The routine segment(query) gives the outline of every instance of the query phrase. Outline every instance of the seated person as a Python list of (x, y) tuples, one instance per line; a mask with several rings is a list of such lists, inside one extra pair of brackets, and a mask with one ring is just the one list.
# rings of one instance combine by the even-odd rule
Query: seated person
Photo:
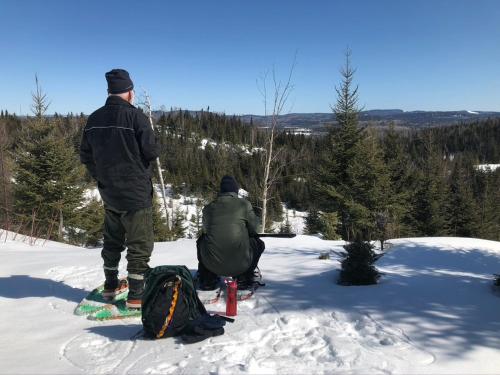
[(211, 290), (216, 288), (219, 276), (231, 276), (236, 278), (238, 282), (238, 289), (250, 289), (254, 283), (254, 272), (265, 246), (264, 242), (258, 237), (257, 230), (258, 220), (249, 201), (238, 197), (239, 186), (233, 176), (224, 176), (221, 181), (220, 192), (215, 200), (203, 208), (203, 227), (202, 234), (197, 242), (198, 270), (198, 288), (204, 290)]

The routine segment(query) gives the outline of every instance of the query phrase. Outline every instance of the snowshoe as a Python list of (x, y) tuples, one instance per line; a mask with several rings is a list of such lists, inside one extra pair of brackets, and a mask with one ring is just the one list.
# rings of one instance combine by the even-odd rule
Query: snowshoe
[(77, 306), (74, 311), (74, 315), (89, 315), (103, 309), (110, 304), (114, 304), (119, 303), (126, 300), (128, 295), (128, 287), (126, 288), (123, 287), (127, 282), (126, 278), (124, 278), (119, 281), (119, 293), (117, 293), (115, 289), (113, 301), (111, 301), (105, 298), (103, 294), (104, 292), (104, 284), (100, 285), (89, 293)]

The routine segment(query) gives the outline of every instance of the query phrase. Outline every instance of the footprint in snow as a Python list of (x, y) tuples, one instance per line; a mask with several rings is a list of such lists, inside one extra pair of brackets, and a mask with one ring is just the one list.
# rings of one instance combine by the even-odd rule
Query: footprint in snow
[(398, 370), (408, 370), (414, 365), (426, 365), (432, 363), (434, 359), (432, 355), (414, 345), (401, 330), (386, 326), (366, 315), (349, 315), (338, 313), (313, 315), (289, 314), (276, 318), (273, 323), (263, 328), (250, 326), (229, 338), (223, 338), (201, 348), (203, 361), (210, 363), (214, 373), (230, 372), (235, 373), (271, 373), (275, 372), (284, 373), (329, 373), (333, 371), (350, 372), (358, 371), (379, 374), (391, 373)]
[(381, 364), (383, 368), (395, 366), (397, 369), (406, 368), (412, 365), (430, 365), (435, 359), (433, 355), (413, 343), (410, 338), (406, 336), (402, 330), (383, 324), (377, 321), (368, 315), (356, 314), (343, 314), (335, 312), (331, 314), (331, 318), (327, 324), (328, 329), (337, 332), (337, 345), (344, 347), (356, 346), (361, 348), (360, 357), (356, 361), (366, 363), (366, 359), (373, 357), (386, 358)]
[(216, 366), (216, 373), (223, 371), (230, 373), (308, 373), (312, 370), (316, 372), (326, 371), (330, 372), (334, 369), (338, 369), (342, 364), (335, 355), (335, 350), (320, 336), (320, 323), (312, 317), (289, 315), (276, 319), (265, 328), (249, 327), (231, 340), (221, 340), (202, 348), (203, 360)]
[(60, 351), (63, 357), (73, 365), (78, 368), (86, 372), (95, 373), (106, 373), (111, 372), (118, 367), (132, 350), (133, 343), (128, 341), (112, 341), (99, 335), (91, 333), (86, 333), (75, 337), (61, 347)]

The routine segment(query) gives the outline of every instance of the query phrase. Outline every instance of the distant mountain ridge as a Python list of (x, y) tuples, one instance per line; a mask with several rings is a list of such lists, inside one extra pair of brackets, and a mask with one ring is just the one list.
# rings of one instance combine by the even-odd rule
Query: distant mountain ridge
[[(375, 109), (360, 112), (359, 118), (361, 125), (387, 126), (391, 124), (401, 127), (413, 128), (435, 126), (443, 126), (471, 122), (478, 120), (483, 120), (489, 118), (500, 118), (500, 112), (488, 111), (473, 111), (469, 110), (455, 111), (404, 111), (400, 109)], [(313, 132), (322, 132), (327, 127), (335, 124), (334, 113), (290, 113), (279, 116), (278, 126), (281, 128), (302, 128), (309, 129)], [(266, 116), (249, 114), (241, 115), (226, 115), (240, 117), (243, 122), (248, 123), (252, 122), (257, 126), (266, 126)], [(177, 112), (178, 110), (170, 111), (155, 111), (154, 115), (157, 119), (164, 113)], [(202, 111), (182, 110), (188, 112), (192, 115), (198, 115)]]
[[(360, 112), (359, 119), (362, 124), (366, 124), (371, 123), (378, 126), (386, 126), (392, 123), (397, 126), (408, 127), (442, 126), (474, 121), (475, 120), (500, 117), (500, 112), (484, 111), (405, 111), (398, 109), (374, 109)], [(313, 130), (318, 130), (335, 123), (334, 113), (292, 113), (283, 115), (279, 117), (279, 127), (290, 127), (309, 128)], [(266, 123), (266, 117), (257, 115), (244, 115), (240, 116), (244, 122), (252, 122), (257, 125)]]

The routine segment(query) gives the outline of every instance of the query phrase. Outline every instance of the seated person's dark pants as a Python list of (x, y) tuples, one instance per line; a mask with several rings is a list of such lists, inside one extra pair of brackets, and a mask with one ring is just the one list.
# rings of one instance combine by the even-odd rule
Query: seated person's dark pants
[[(239, 279), (250, 280), (253, 278), (253, 274), (258, 265), (261, 256), (265, 248), (265, 244), (260, 238), (250, 237), (250, 248), (252, 256), (252, 260), (250, 266), (247, 271), (240, 275), (229, 275)], [(219, 275), (216, 274), (207, 269), (203, 264), (201, 260), (200, 253), (200, 242), (204, 236), (201, 236), (197, 241), (198, 272), (199, 280), (200, 284), (209, 285), (216, 282)]]

